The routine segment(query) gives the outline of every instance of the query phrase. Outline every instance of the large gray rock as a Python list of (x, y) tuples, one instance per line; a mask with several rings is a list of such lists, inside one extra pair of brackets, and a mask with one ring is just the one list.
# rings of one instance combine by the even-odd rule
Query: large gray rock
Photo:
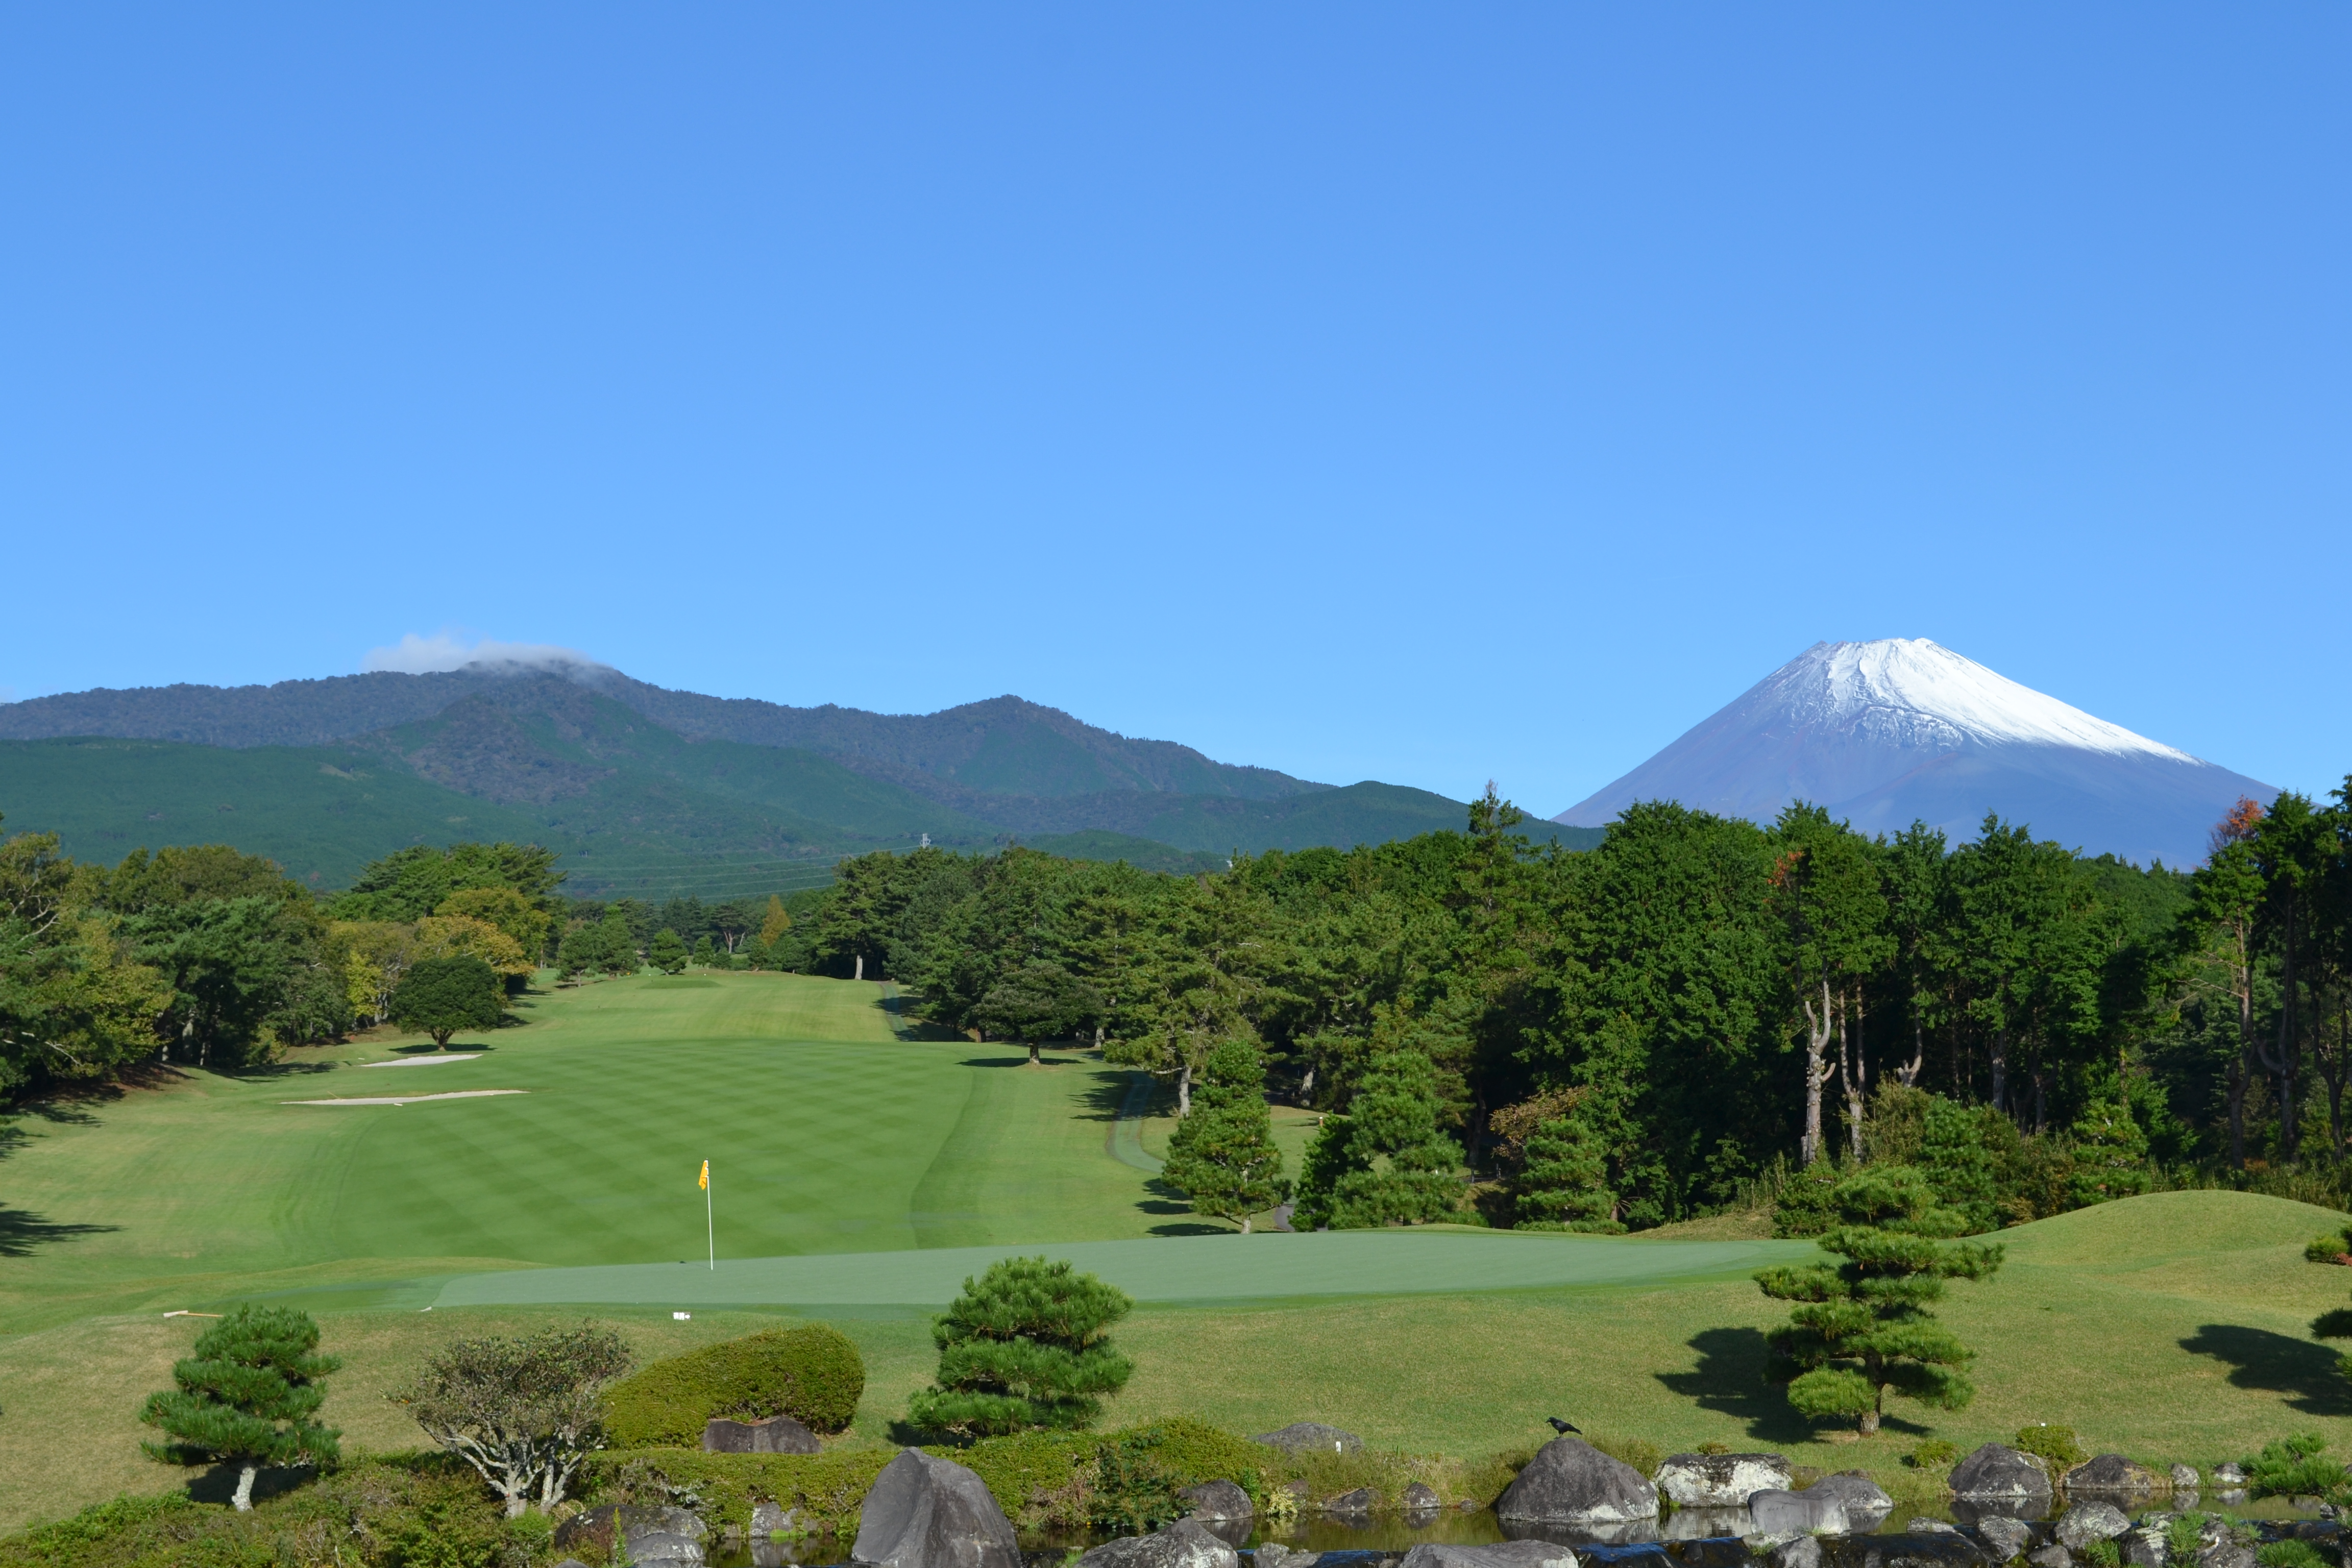
[(2067, 1509), (2055, 1526), (2053, 1532), (2058, 1542), (2073, 1552), (2079, 1552), (2094, 1542), (2109, 1540), (2121, 1535), (2131, 1527), (2129, 1520), (2115, 1504), (2101, 1500), (2076, 1502)]
[(1294, 1454), (1310, 1451), (1335, 1452), (1358, 1452), (1362, 1446), (1360, 1436), (1335, 1426), (1315, 1422), (1297, 1422), (1274, 1432), (1257, 1436), (1253, 1440)]
[(1788, 1460), (1779, 1454), (1679, 1454), (1668, 1457), (1654, 1477), (1658, 1491), (1678, 1507), (1741, 1508), (1756, 1491), (1790, 1489), (1790, 1474)]
[[(979, 1476), (962, 1466), (907, 1447), (882, 1470), (862, 1503), (860, 1529), (851, 1551), (851, 1562), (874, 1568), (1023, 1568), (1013, 1529)], [(1222, 1568), (1238, 1568), (1231, 1560)]]
[(1197, 1520), (1225, 1521), (1254, 1519), (1255, 1508), (1247, 1493), (1231, 1480), (1216, 1479), (1178, 1490), (1177, 1495), (1193, 1504), (1190, 1516)]
[(2025, 1561), (2034, 1568), (2072, 1568), (2073, 1559), (2068, 1550), (2061, 1544), (2052, 1543), (2029, 1553)]
[(2166, 1568), (2168, 1554), (2166, 1531), (2162, 1525), (2150, 1527), (2144, 1521), (2141, 1525), (2127, 1531), (2117, 1539), (2124, 1561), (2131, 1568)]
[(1823, 1555), (1820, 1540), (1811, 1535), (1800, 1535), (1770, 1549), (1768, 1560), (1774, 1568), (1821, 1568)]
[(755, 1504), (751, 1512), (750, 1536), (755, 1542), (771, 1539), (776, 1533), (792, 1528), (798, 1510), (788, 1510), (773, 1500), (764, 1500)]
[(1319, 1554), (1312, 1551), (1297, 1551), (1277, 1542), (1265, 1542), (1254, 1549), (1252, 1555), (1255, 1568), (1286, 1568), (1286, 1564), (1294, 1562), (1303, 1565), (1312, 1563)]
[(1976, 1524), (1976, 1533), (1984, 1543), (1990, 1557), (1996, 1563), (2005, 1563), (2023, 1555), (2032, 1545), (2035, 1534), (2031, 1527), (2021, 1520), (1997, 1515), (1980, 1518)]
[(1094, 1548), (1078, 1559), (1078, 1568), (1240, 1568), (1236, 1550), (1207, 1531), (1197, 1520), (1181, 1519), (1152, 1535), (1116, 1540)]
[(2230, 1486), (2242, 1485), (2246, 1478), (2242, 1466), (2235, 1462), (2224, 1462), (2215, 1466), (2211, 1473), (2215, 1483), (2220, 1486)]
[(1966, 1500), (2047, 1503), (2053, 1493), (2051, 1479), (2041, 1458), (2001, 1445), (1988, 1443), (1961, 1459), (1951, 1473), (1948, 1485), (1956, 1497)]
[(1400, 1496), (1400, 1506), (1404, 1513), (1415, 1515), (1434, 1512), (1442, 1507), (1442, 1499), (1434, 1489), (1421, 1482), (1416, 1481), (1407, 1484)]
[(1759, 1491), (1748, 1499), (1748, 1510), (1758, 1532), (1773, 1537), (1809, 1536), (1818, 1534), (1847, 1534), (1852, 1528), (1844, 1499), (1809, 1489), (1802, 1492), (1777, 1489)]
[(1377, 1494), (1370, 1488), (1360, 1488), (1325, 1500), (1321, 1505), (1324, 1513), (1347, 1518), (1369, 1517), (1374, 1510), (1378, 1501)]
[(1914, 1517), (1906, 1522), (1906, 1532), (1914, 1534), (1933, 1533), (1958, 1533), (1958, 1527), (1949, 1521), (1924, 1517)]
[(2253, 1548), (2235, 1542), (2225, 1541), (2202, 1552), (2198, 1560), (2198, 1568), (2256, 1568), (2256, 1556)]
[(1864, 1472), (1839, 1472), (1816, 1479), (1801, 1495), (1836, 1498), (1843, 1506), (1852, 1532), (1874, 1531), (1893, 1510), (1893, 1500)]
[(2175, 1489), (2197, 1490), (2200, 1484), (2200, 1473), (2196, 1468), (2184, 1464), (2175, 1463), (2169, 1467), (2169, 1478)]
[(2063, 1483), (2070, 1495), (2126, 1496), (2140, 1497), (2171, 1489), (2170, 1479), (2138, 1464), (2119, 1454), (2103, 1454), (2066, 1472)]
[(1654, 1518), (1658, 1512), (1657, 1489), (1642, 1473), (1577, 1438), (1562, 1436), (1544, 1446), (1495, 1504), (1497, 1519), (1554, 1524), (1612, 1525)]
[(822, 1452), (822, 1443), (805, 1426), (789, 1415), (780, 1415), (750, 1424), (726, 1419), (712, 1419), (707, 1423), (702, 1443), (704, 1451), (724, 1453), (759, 1453), (812, 1455)]
[(1570, 1549), (1534, 1539), (1480, 1545), (1463, 1545), (1425, 1542), (1415, 1545), (1405, 1555), (1398, 1568), (1578, 1568), (1578, 1558)]

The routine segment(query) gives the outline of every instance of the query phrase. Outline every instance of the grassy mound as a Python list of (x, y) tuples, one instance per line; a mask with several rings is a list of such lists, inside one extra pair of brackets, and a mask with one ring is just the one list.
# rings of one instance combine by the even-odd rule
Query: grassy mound
[(848, 1427), (865, 1389), (866, 1371), (855, 1343), (828, 1325), (813, 1324), (791, 1330), (773, 1330), (703, 1347), (649, 1365), (615, 1385), (608, 1395), (608, 1430), (618, 1447), (696, 1447), (711, 1419), (756, 1421), (780, 1415), (792, 1416), (816, 1433), (837, 1434)]

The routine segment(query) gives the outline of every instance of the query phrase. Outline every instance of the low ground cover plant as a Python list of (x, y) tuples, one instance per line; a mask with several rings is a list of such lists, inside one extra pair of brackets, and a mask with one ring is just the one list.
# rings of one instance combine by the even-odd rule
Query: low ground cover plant
[(715, 1418), (751, 1421), (786, 1415), (821, 1434), (836, 1434), (847, 1428), (865, 1389), (866, 1368), (855, 1343), (829, 1325), (815, 1323), (762, 1332), (708, 1346), (655, 1363), (614, 1385), (607, 1398), (606, 1429), (614, 1445), (623, 1447), (698, 1447), (708, 1422)]

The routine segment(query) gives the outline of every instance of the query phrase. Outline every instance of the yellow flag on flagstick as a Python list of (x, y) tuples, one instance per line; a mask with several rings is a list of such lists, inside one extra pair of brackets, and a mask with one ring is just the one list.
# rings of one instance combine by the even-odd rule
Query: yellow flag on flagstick
[(709, 1186), (709, 1163), (707, 1159), (702, 1162), (698, 1184), (701, 1190), (708, 1191)]

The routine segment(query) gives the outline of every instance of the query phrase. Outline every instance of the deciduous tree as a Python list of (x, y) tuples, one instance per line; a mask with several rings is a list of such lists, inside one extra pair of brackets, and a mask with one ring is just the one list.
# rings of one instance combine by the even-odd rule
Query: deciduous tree
[(415, 1384), (387, 1396), (408, 1410), (433, 1442), (471, 1465), (503, 1501), (508, 1518), (521, 1516), (534, 1500), (544, 1512), (564, 1500), (570, 1484), (589, 1454), (604, 1446), (603, 1392), (629, 1371), (631, 1357), (617, 1332), (584, 1323), (574, 1330), (548, 1329), (525, 1338), (488, 1337), (460, 1340), (430, 1355)]
[(438, 1049), (446, 1049), (452, 1036), (461, 1029), (494, 1029), (501, 1020), (504, 992), (499, 975), (477, 956), (462, 956), (420, 959), (409, 968), (393, 996), (389, 1009), (390, 1021), (402, 1029), (429, 1034)]

